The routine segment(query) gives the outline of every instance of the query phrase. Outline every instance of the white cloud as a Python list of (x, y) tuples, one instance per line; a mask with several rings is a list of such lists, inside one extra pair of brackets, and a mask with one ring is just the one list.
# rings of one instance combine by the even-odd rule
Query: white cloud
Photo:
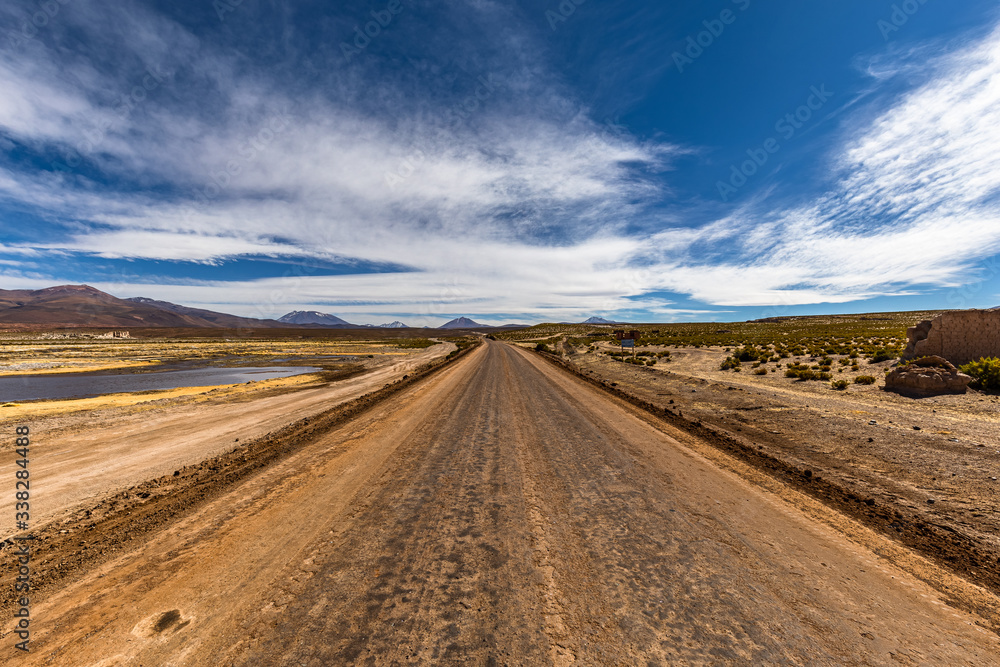
[[(661, 285), (712, 304), (748, 306), (843, 302), (936, 287), (953, 287), (969, 280), (974, 264), (1000, 252), (1000, 137), (1000, 29), (984, 39), (930, 64), (929, 80), (898, 99), (870, 122), (857, 117), (846, 125), (842, 147), (833, 156), (829, 187), (807, 205), (773, 210), (773, 202), (757, 202), (715, 225), (662, 235), (685, 248), (704, 242), (729, 249), (727, 260), (709, 263), (678, 259)], [(662, 253), (665, 264), (679, 255), (675, 249)]]

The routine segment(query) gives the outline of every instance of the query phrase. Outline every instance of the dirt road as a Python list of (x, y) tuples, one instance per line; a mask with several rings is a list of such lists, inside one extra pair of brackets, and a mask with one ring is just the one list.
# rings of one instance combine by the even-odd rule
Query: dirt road
[(800, 511), (797, 507), (705, 459), (638, 412), (527, 352), (490, 342), (451, 367), (309, 444), (155, 535), (136, 551), (109, 562), (32, 607), (32, 653), (16, 656), (8, 633), (2, 655), (12, 664), (100, 665), (581, 664), (998, 664), (999, 637), (977, 625), (983, 620), (943, 604), (940, 593)]

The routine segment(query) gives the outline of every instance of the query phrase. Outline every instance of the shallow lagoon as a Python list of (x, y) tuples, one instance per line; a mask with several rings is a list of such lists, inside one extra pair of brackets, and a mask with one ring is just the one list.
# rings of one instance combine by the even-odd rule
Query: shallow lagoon
[(0, 377), (0, 402), (12, 402), (43, 399), (61, 399), (90, 397), (114, 393), (173, 389), (185, 387), (225, 385), (292, 376), (322, 370), (314, 367), (207, 367), (203, 368), (152, 372), (108, 374), (58, 374)]

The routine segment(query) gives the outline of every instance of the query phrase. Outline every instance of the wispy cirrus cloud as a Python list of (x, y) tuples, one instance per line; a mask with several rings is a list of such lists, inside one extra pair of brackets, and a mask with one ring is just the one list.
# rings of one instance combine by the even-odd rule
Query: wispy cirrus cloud
[[(728, 256), (709, 262), (670, 259), (677, 251), (666, 250), (662, 257), (670, 275), (661, 285), (710, 303), (724, 305), (787, 305), (822, 302), (840, 302), (961, 284), (976, 263), (1000, 251), (1000, 114), (1000, 30), (924, 64), (924, 83), (890, 102), (880, 113), (858, 113), (843, 121), (841, 142), (827, 159), (827, 181), (806, 202), (785, 207), (771, 198), (744, 207), (724, 221), (681, 233), (689, 244), (705, 243), (716, 249), (725, 248)], [(899, 62), (897, 71), (908, 71), (908, 62)]]

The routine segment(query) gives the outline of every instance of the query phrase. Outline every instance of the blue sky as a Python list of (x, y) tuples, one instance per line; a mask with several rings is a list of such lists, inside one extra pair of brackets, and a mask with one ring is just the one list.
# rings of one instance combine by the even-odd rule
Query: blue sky
[(697, 2), (499, 2), (490, 0), (280, 3), (248, 0), (95, 3), (84, 0), (14, 1), (0, 5), (0, 285), (8, 290), (85, 282), (121, 297), (144, 296), (261, 318), (314, 308), (363, 324), (391, 321), (433, 325), (462, 314), (487, 323), (579, 320), (594, 315), (638, 321), (739, 320), (775, 315), (1000, 306), (1000, 13), (994, 1), (724, 0)]

